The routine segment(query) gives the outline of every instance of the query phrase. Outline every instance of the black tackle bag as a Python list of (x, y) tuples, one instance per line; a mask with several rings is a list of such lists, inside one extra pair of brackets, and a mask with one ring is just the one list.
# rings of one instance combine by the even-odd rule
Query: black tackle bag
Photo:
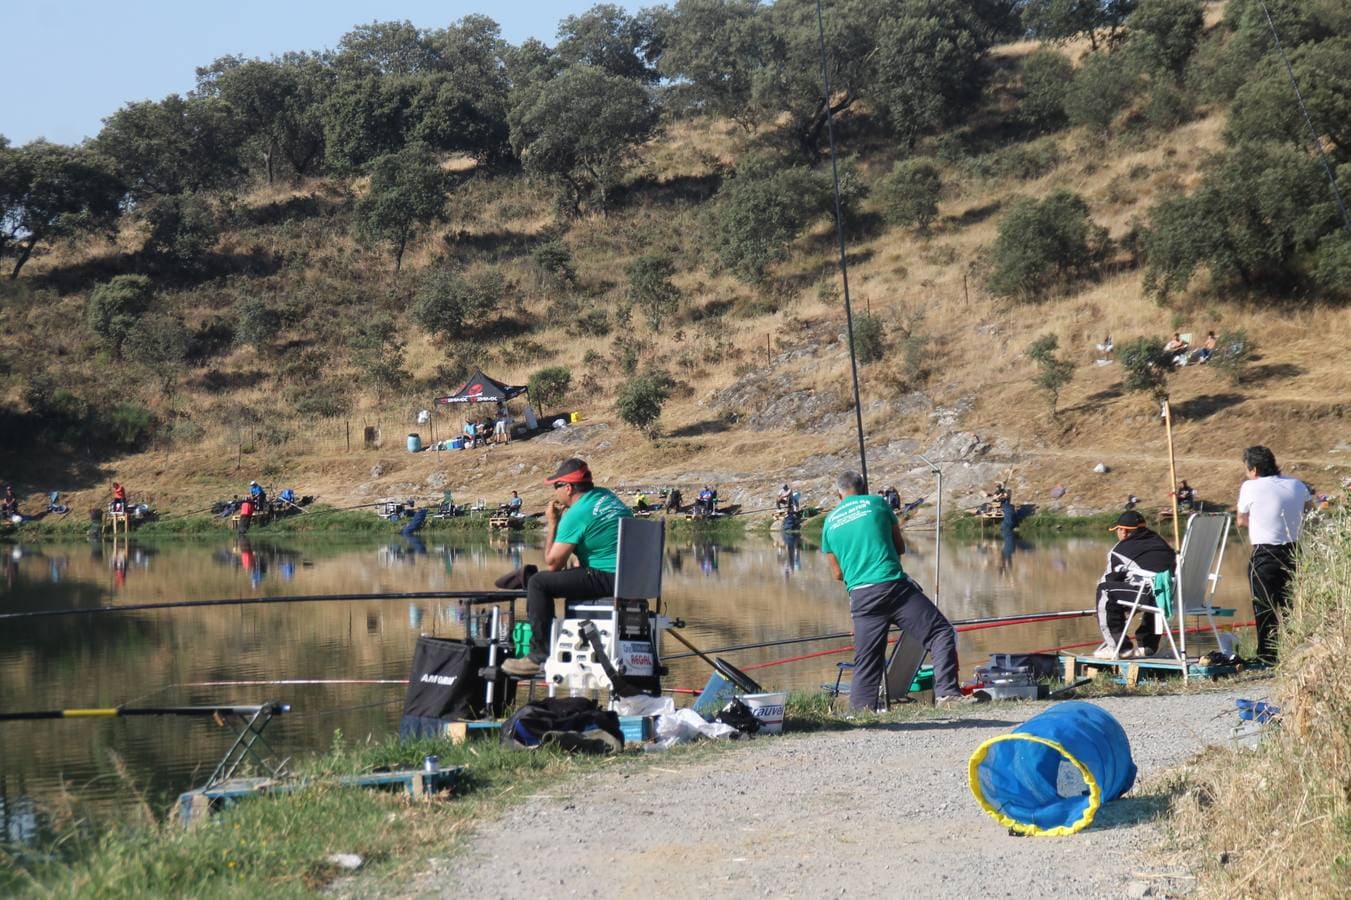
[(592, 699), (581, 697), (547, 698), (526, 704), (501, 726), (501, 745), (516, 749), (528, 749), (551, 743), (568, 751), (600, 754), (623, 750), (624, 740), (618, 715), (614, 711), (602, 710)]
[(499, 716), (511, 701), (514, 685), (498, 673), (492, 707), (488, 708), (485, 700), (487, 681), (479, 674), (488, 664), (489, 647), (485, 643), (467, 640), (453, 640), (422, 635), (417, 641), (406, 694), (400, 731), (419, 735), (427, 730), (438, 731), (442, 722), (472, 720)]

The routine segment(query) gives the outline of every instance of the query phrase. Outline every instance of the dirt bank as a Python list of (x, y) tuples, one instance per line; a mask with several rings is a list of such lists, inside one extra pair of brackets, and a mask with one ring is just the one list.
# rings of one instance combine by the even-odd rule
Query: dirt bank
[(1123, 723), (1141, 774), (1130, 795), (1105, 807), (1091, 828), (1067, 839), (1013, 837), (982, 813), (966, 788), (966, 760), (978, 744), (1035, 714), (1046, 704), (993, 705), (970, 708), (955, 716), (875, 724), (848, 730), (761, 740), (699, 762), (642, 768), (623, 765), (555, 787), (481, 826), (460, 854), (434, 863), (410, 885), (410, 896), (532, 897), (543, 896), (1052, 896), (1157, 896), (1184, 891), (1190, 882), (1181, 868), (1160, 853), (1161, 833), (1153, 821), (1163, 806), (1161, 773), (1205, 746), (1227, 740), (1236, 692), (1222, 691), (1181, 695), (1115, 698), (1097, 701)]

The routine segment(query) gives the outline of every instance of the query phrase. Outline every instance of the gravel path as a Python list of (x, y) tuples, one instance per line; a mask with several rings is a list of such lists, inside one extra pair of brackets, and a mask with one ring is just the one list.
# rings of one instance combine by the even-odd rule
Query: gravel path
[(1188, 881), (1166, 879), (1156, 859), (1161, 834), (1154, 825), (1159, 774), (1208, 744), (1224, 742), (1233, 723), (1233, 692), (1115, 698), (1096, 701), (1119, 719), (1129, 736), (1140, 777), (1128, 796), (1101, 809), (1092, 827), (1069, 838), (1011, 837), (980, 810), (966, 786), (966, 760), (981, 740), (1005, 732), (1043, 708), (1044, 704), (997, 704), (966, 708), (958, 715), (755, 741), (711, 757), (589, 774), (548, 790), (482, 825), (461, 854), (435, 864), (410, 886), (415, 896), (527, 897), (894, 896), (1121, 897), (1185, 890)]

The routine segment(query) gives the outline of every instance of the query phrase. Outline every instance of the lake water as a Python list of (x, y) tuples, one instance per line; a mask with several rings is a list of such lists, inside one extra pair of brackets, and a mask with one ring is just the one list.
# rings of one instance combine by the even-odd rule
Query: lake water
[[(403, 685), (190, 687), (193, 682), (298, 679), (406, 679), (417, 634), (465, 635), (458, 603), (450, 601), (313, 603), (192, 609), (5, 621), (0, 624), (0, 711), (109, 706), (289, 702), (294, 712), (273, 721), (267, 736), (284, 754), (301, 755), (329, 748), (338, 729), (348, 739), (380, 738), (397, 731)], [(113, 551), (112, 545), (1, 545), (0, 612), (229, 597), (486, 589), (496, 577), (523, 563), (543, 563), (538, 545), (504, 541), (463, 544), (427, 542), (223, 541), (139, 544)], [(129, 792), (119, 766), (160, 809), (180, 791), (205, 780), (233, 737), (207, 719), (129, 718), (0, 723), (0, 825), (10, 838), (22, 838), (35, 824), (34, 812), (73, 799), (107, 813), (127, 801)], [(668, 541), (663, 591), (669, 616), (687, 621), (686, 636), (702, 648), (848, 631), (847, 599), (813, 543), (764, 539), (733, 542)], [(1109, 543), (1100, 539), (1019, 540), (1010, 556), (999, 541), (943, 543), (940, 606), (953, 619), (1090, 607)], [(1096, 639), (1095, 619), (1088, 617), (967, 632), (958, 639), (964, 677), (991, 652), (1042, 650)], [(768, 689), (812, 689), (834, 678), (839, 653), (752, 670)], [(1228, 546), (1218, 598), (1250, 619), (1242, 547)], [(848, 639), (721, 654), (743, 667), (844, 646)], [(913, 533), (905, 567), (932, 595), (934, 551), (921, 535)], [(673, 660), (667, 686), (699, 688), (708, 678), (708, 666), (696, 659)], [(668, 638), (665, 653), (684, 650)]]

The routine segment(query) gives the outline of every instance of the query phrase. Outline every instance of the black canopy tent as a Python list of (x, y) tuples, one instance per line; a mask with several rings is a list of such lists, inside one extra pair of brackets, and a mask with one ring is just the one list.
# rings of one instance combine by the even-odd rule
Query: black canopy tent
[(488, 376), (481, 370), (477, 370), (460, 390), (447, 396), (435, 398), (436, 404), (475, 403), (486, 402), (491, 403), (504, 402), (527, 392), (526, 386), (510, 386)]

